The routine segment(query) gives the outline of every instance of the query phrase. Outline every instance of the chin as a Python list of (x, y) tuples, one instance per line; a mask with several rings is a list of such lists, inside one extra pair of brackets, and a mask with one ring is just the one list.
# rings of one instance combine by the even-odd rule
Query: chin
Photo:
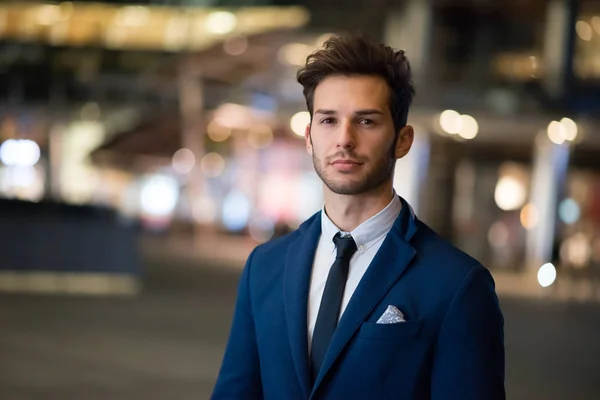
[(368, 185), (364, 182), (325, 182), (326, 186), (334, 193), (341, 195), (357, 195), (362, 194), (368, 191)]

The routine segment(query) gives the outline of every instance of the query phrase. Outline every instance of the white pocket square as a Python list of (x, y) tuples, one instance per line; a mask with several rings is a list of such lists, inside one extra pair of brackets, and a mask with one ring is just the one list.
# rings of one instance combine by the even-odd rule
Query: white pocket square
[(396, 307), (392, 305), (389, 305), (386, 310), (377, 321), (377, 324), (390, 324), (401, 323), (406, 321), (403, 313)]

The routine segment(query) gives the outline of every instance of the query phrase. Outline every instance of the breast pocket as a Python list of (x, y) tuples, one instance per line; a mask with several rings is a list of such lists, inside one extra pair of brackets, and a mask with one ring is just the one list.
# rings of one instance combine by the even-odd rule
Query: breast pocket
[(369, 322), (364, 322), (360, 327), (357, 335), (359, 338), (375, 340), (390, 340), (409, 337), (418, 335), (423, 323), (422, 319), (410, 321), (391, 324), (380, 324)]

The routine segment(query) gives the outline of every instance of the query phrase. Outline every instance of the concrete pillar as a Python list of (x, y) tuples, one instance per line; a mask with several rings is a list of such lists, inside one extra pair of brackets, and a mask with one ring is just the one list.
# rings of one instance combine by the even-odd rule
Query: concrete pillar
[(570, 152), (568, 143), (560, 145), (552, 143), (545, 134), (541, 134), (536, 139), (534, 149), (533, 171), (531, 181), (530, 202), (538, 213), (537, 224), (528, 233), (526, 247), (526, 265), (530, 270), (537, 269), (544, 264), (552, 261), (552, 253), (556, 229), (557, 209), (557, 200), (565, 182), (569, 161)]
[(414, 211), (418, 215), (421, 208), (425, 186), (429, 166), (430, 144), (429, 133), (416, 126), (413, 145), (409, 153), (403, 158), (397, 161), (395, 169), (394, 182), (394, 190), (401, 196), (412, 206)]
[(545, 24), (543, 61), (544, 69), (544, 86), (547, 93), (552, 97), (556, 99), (564, 95), (568, 87), (568, 82), (572, 73), (572, 63), (575, 34), (575, 26), (578, 10), (578, 6), (579, 0), (550, 0), (547, 7)]
[(46, 188), (46, 196), (53, 200), (59, 201), (62, 199), (61, 184), (61, 178), (62, 165), (61, 163), (63, 154), (62, 147), (64, 130), (66, 129), (63, 124), (55, 123), (48, 132), (48, 158)]
[(384, 42), (394, 48), (405, 50), (414, 74), (419, 76), (424, 74), (429, 60), (430, 50), (430, 39), (432, 28), (432, 24), (433, 8), (431, 0), (410, 0), (401, 8), (389, 10), (385, 24), (384, 35)]
[(181, 138), (182, 146), (192, 151), (195, 157), (196, 163), (190, 172), (189, 172), (185, 195), (189, 213), (193, 214), (195, 204), (200, 200), (204, 190), (205, 180), (200, 168), (200, 161), (205, 153), (205, 138), (206, 124), (204, 120), (204, 90), (201, 72), (197, 66), (190, 62), (189, 58), (184, 58), (180, 66), (179, 75), (179, 102), (181, 121)]

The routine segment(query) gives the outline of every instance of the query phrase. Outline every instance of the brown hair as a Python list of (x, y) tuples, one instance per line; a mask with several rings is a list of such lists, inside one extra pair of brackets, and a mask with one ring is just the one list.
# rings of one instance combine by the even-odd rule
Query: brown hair
[(297, 74), (297, 80), (303, 87), (303, 92), (307, 106), (312, 118), (314, 94), (317, 85), (328, 76), (337, 75), (363, 75), (378, 76), (386, 80), (391, 92), (389, 103), (396, 133), (406, 125), (410, 106), (415, 93), (410, 65), (403, 50), (397, 51), (386, 45), (374, 43), (362, 35), (346, 35), (342, 36), (335, 36), (326, 41), (321, 49), (317, 50), (307, 57), (306, 64)]

